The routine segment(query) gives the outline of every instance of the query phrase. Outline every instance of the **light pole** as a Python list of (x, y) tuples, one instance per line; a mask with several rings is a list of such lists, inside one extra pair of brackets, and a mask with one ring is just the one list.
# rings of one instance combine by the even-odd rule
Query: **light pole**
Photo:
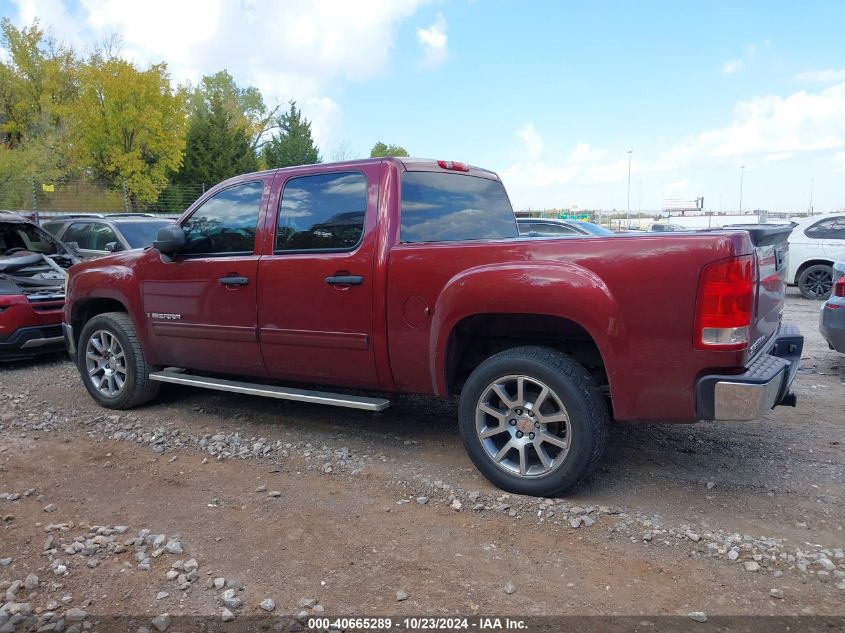
[(739, 209), (739, 214), (742, 215), (742, 203), (743, 193), (744, 175), (744, 171), (745, 167), (743, 164), (741, 167), (741, 181), (740, 186)]
[(627, 198), (627, 203), (626, 226), (626, 230), (630, 229), (630, 196), (631, 174), (631, 160), (632, 150), (628, 150), (627, 152), (629, 160), (628, 161), (628, 175)]
[(809, 215), (813, 215), (813, 194), (814, 182), (814, 178), (811, 178), (810, 198), (809, 207)]

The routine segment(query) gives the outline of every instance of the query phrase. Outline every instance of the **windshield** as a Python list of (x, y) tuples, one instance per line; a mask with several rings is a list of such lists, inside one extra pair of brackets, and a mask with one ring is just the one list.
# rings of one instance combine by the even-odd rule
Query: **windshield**
[(115, 226), (123, 236), (132, 249), (143, 248), (151, 246), (157, 235), (159, 229), (174, 222), (167, 220), (151, 220), (149, 221), (115, 222)]
[(57, 242), (47, 232), (33, 224), (18, 222), (0, 222), (0, 255), (5, 255), (12, 251), (27, 251), (33, 253), (49, 255), (59, 254), (60, 250)]

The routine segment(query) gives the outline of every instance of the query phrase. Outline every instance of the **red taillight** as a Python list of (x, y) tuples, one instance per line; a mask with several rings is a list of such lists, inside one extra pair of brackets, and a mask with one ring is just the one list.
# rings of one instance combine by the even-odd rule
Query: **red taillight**
[(753, 256), (741, 256), (720, 261), (707, 265), (701, 273), (697, 297), (695, 321), (695, 348), (706, 350), (737, 350), (747, 347), (749, 339), (749, 331), (753, 314), (755, 270)]
[(845, 297), (845, 277), (843, 277), (834, 284), (833, 289), (832, 295), (838, 297)]
[(440, 168), (450, 170), (467, 172), (470, 171), (470, 167), (467, 164), (459, 162), (440, 160), (438, 160), (437, 163)]

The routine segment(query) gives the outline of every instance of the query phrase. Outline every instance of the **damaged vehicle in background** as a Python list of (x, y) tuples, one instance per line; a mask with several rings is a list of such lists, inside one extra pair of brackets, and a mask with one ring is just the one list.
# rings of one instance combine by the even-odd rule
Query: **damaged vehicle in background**
[(72, 250), (39, 227), (17, 215), (2, 213), (0, 217), (0, 361), (30, 358), (37, 354), (65, 350), (61, 324), (65, 295), (66, 269), (81, 260)]

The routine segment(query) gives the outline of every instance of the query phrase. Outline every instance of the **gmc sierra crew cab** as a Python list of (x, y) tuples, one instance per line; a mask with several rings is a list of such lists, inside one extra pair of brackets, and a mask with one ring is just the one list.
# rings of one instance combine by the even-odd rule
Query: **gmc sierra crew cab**
[(798, 368), (803, 339), (796, 329), (781, 323), (790, 227), (757, 226), (697, 233), (608, 235), (553, 238), (520, 237), (505, 187), (494, 172), (451, 161), (383, 158), (280, 169), (243, 175), (221, 183), (199, 198), (173, 226), (162, 228), (153, 247), (80, 263), (71, 268), (64, 311), (65, 336), (88, 393), (103, 406), (120, 410), (154, 399), (162, 382), (377, 411), (389, 406), (391, 394), (409, 393), (459, 397), (458, 430), (471, 459), (494, 484), (512, 492), (542, 496), (557, 494), (577, 483), (593, 469), (605, 446), (609, 421), (753, 420), (780, 404), (795, 404), (789, 389)]

